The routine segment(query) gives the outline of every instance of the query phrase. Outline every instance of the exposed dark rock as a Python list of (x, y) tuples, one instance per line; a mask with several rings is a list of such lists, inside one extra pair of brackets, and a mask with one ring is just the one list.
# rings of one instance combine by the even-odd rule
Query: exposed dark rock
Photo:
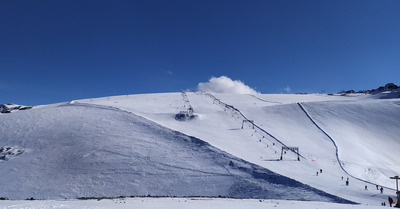
[(0, 107), (0, 113), (10, 113), (15, 110), (25, 110), (33, 108), (33, 106), (25, 106), (13, 104), (1, 104)]
[[(366, 93), (364, 94), (375, 93), (373, 94), (385, 91), (390, 91), (395, 90), (400, 88), (399, 86), (398, 86), (393, 83), (388, 83), (384, 86), (381, 86), (376, 89), (366, 90), (360, 90), (356, 92), (359, 93)], [(343, 90), (338, 93), (340, 94), (344, 94), (355, 93), (355, 91), (354, 90), (350, 90), (346, 91)]]

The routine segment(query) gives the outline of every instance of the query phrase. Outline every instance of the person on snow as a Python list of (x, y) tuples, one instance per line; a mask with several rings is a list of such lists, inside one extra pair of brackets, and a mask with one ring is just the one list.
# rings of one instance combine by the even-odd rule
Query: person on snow
[(383, 187), (381, 187), (380, 190), (381, 193), (383, 193)]
[(393, 201), (393, 199), (389, 196), (388, 195), (388, 200), (390, 207), (392, 207)]
[(365, 185), (365, 190), (368, 190), (367, 185)]

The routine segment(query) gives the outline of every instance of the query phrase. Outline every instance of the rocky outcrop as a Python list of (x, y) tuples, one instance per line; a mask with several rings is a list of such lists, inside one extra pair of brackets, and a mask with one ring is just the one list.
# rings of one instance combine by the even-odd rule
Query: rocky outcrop
[(374, 94), (386, 91), (391, 91), (399, 89), (400, 87), (396, 85), (393, 83), (387, 83), (386, 85), (378, 87), (379, 88), (368, 90), (360, 90), (356, 92), (354, 90), (342, 91), (338, 93), (343, 94), (359, 93)]
[(1, 104), (0, 107), (0, 113), (11, 113), (12, 111), (19, 110), (25, 110), (30, 109), (34, 106), (25, 106), (13, 104)]

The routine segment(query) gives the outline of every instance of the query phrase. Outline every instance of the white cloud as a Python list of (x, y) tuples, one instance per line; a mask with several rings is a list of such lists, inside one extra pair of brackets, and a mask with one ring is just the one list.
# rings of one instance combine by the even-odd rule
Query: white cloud
[(174, 73), (171, 71), (169, 70), (165, 72), (169, 75), (173, 75)]
[(241, 81), (237, 80), (234, 81), (228, 77), (224, 76), (223, 76), (216, 78), (217, 77), (212, 77), (208, 82), (204, 83), (199, 83), (198, 86), (198, 90), (207, 92), (222, 93), (244, 94), (257, 94), (258, 92), (246, 85)]

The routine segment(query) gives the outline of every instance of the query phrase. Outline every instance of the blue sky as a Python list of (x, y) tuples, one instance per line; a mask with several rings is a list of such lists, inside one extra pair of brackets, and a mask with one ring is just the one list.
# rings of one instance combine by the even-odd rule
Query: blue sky
[(206, 82), (212, 77), (226, 76), (234, 80), (240, 80), (260, 93), (286, 93), (285, 89), (290, 86), (290, 92), (335, 92), (352, 89), (357, 90), (375, 88), (390, 82), (400, 85), (400, 1), (396, 0), (253, 0), (249, 1), (221, 0), (204, 1), (186, 0), (145, 0), (141, 1), (65, 0), (10, 0), (0, 2), (0, 103), (13, 103), (29, 105), (46, 104), (84, 98), (129, 94), (172, 92), (188, 89), (196, 89), (199, 82)]

